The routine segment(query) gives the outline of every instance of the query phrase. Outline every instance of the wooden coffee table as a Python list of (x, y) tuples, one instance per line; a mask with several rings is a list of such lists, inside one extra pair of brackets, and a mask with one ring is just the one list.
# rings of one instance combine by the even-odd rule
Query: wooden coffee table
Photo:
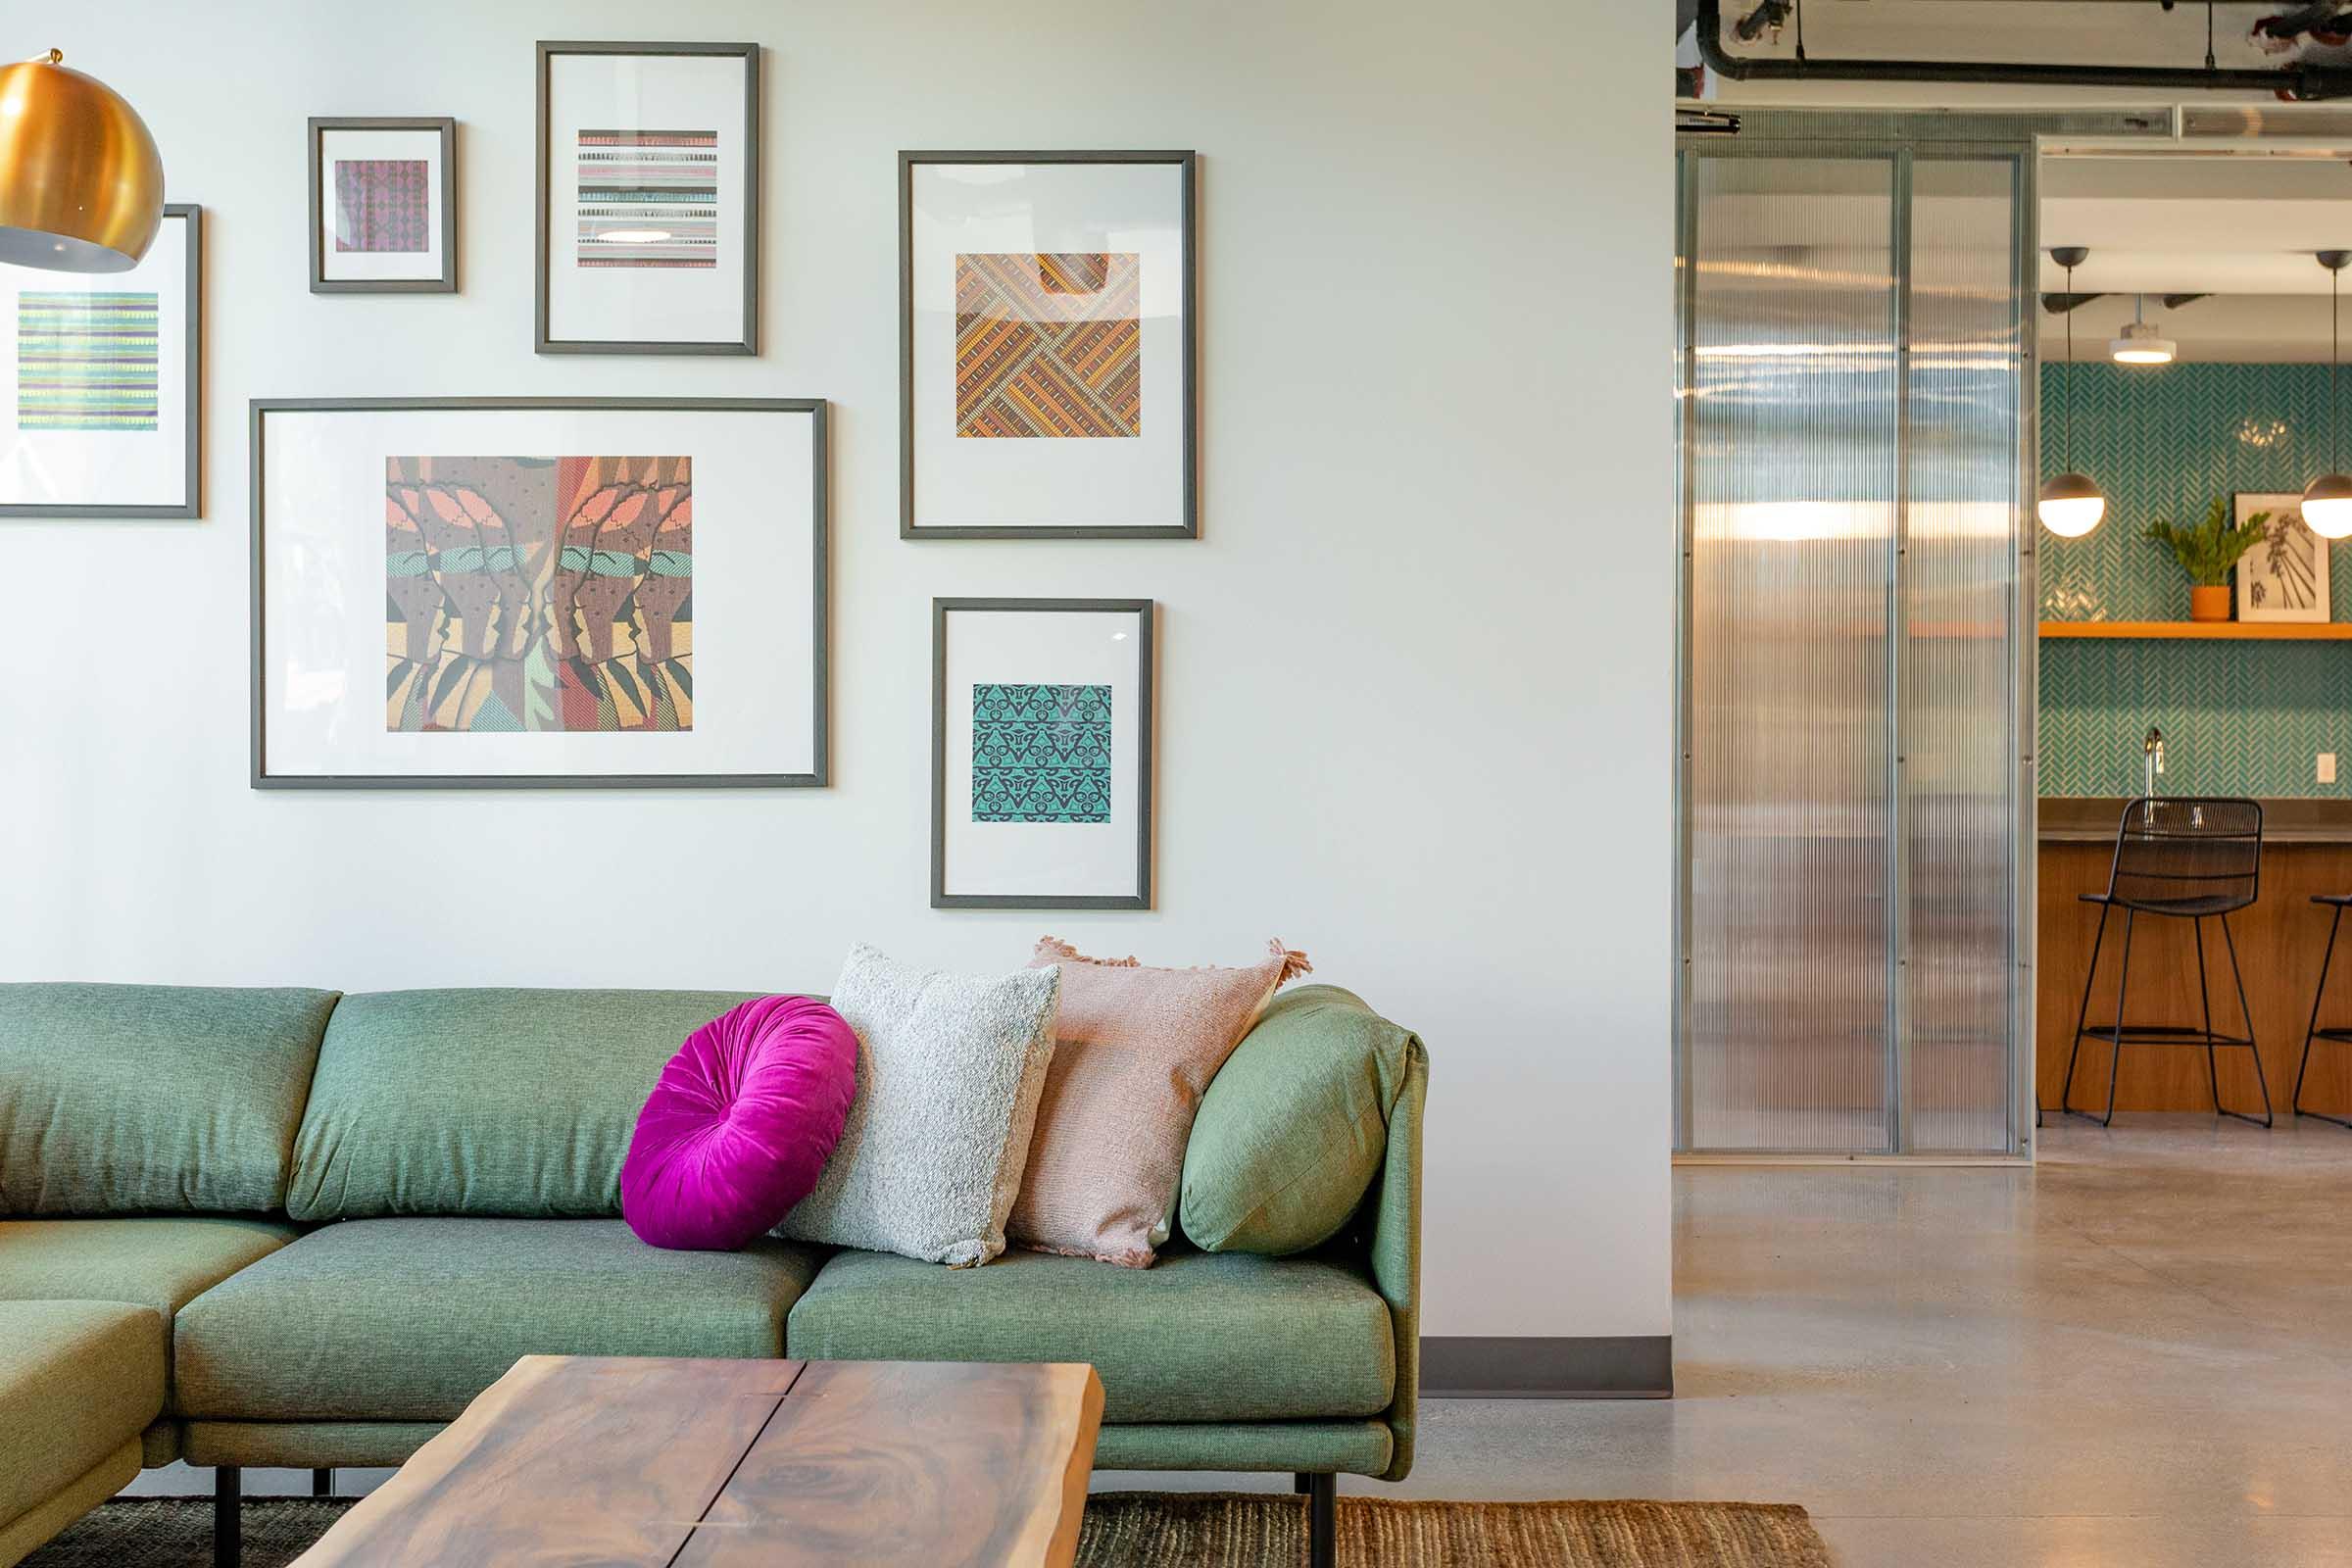
[(1070, 1564), (1075, 1553), (1102, 1405), (1102, 1388), (1090, 1365), (569, 1357), (526, 1355), (298, 1560), (298, 1568), (400, 1568), (585, 1563), (685, 1568), (858, 1563)]

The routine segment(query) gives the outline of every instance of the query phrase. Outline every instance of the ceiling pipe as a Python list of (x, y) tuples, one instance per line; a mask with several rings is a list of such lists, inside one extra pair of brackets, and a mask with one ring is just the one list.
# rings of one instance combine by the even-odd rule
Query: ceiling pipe
[(2282, 69), (2162, 68), (2107, 65), (1921, 61), (1760, 57), (1736, 55), (1723, 45), (1722, 0), (1698, 0), (1693, 30), (1700, 58), (1727, 80), (1902, 81), (2046, 86), (2104, 86), (2164, 92), (2230, 90), (2286, 94), (2303, 102), (2352, 96), (2352, 69), (2298, 65)]

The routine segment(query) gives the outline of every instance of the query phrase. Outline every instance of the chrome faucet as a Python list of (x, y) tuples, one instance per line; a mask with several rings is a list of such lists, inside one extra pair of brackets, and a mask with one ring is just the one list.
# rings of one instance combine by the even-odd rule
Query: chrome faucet
[(2152, 799), (2156, 794), (2156, 780), (2165, 773), (2165, 743), (2161, 729), (2151, 724), (2143, 740), (2143, 756), (2144, 795)]

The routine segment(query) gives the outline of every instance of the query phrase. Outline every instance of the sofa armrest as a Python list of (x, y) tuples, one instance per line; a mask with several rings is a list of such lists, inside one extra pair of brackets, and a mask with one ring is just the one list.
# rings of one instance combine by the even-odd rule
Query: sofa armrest
[(1395, 1334), (1395, 1394), (1386, 1417), (1395, 1441), (1390, 1465), (1380, 1479), (1401, 1481), (1411, 1469), (1418, 1396), (1418, 1373), (1422, 1128), (1428, 1079), (1428, 1058), (1419, 1039), (1409, 1041), (1406, 1076), (1389, 1120), (1386, 1152), (1379, 1190), (1371, 1203), (1369, 1262), (1373, 1286), (1390, 1306)]

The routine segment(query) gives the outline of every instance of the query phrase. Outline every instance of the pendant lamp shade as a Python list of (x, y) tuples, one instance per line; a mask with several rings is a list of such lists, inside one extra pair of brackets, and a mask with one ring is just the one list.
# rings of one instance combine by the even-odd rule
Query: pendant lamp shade
[[(2071, 467), (2043, 482), (2037, 494), (2036, 515), (2044, 528), (2057, 537), (2078, 538), (2088, 534), (2102, 521), (2107, 500), (2093, 480)], [(2081, 247), (2060, 247), (2050, 252), (2067, 272), (2066, 358), (2059, 384), (2063, 395), (2066, 377), (2072, 374), (2072, 270), (2086, 258), (2087, 252)], [(2071, 465), (2071, 408), (2061, 397), (2061, 461)]]
[(134, 267), (150, 247), (161, 223), (164, 186), (161, 158), (148, 128), (128, 103), (103, 83), (64, 65), (59, 50), (0, 69), (0, 262), (46, 270), (78, 272), (116, 272)]
[(2037, 514), (2042, 525), (2051, 533), (2061, 537), (2074, 538), (2089, 534), (2103, 517), (2107, 500), (2095, 483), (2084, 474), (2071, 471), (2054, 476), (2043, 483), (2038, 492)]

